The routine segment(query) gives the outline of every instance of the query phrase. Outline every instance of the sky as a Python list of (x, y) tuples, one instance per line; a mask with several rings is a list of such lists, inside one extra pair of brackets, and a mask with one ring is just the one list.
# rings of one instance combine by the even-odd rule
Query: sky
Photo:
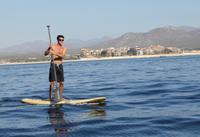
[(200, 0), (0, 0), (0, 48), (2, 48), (27, 42), (35, 41), (37, 40), (48, 41), (47, 25), (51, 25), (51, 30), (52, 40), (55, 41), (58, 34), (63, 34), (66, 39), (76, 39), (87, 40), (107, 36), (115, 38), (120, 36), (128, 32), (147, 32), (155, 28), (167, 26), (191, 26), (200, 28), (200, 17), (199, 19), (200, 11)]

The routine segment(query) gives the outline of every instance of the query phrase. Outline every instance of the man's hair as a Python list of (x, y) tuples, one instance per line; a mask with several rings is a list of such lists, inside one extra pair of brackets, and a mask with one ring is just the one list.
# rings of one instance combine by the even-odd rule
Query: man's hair
[(60, 39), (58, 38), (63, 38), (64, 40), (64, 36), (62, 35), (58, 35), (57, 38), (58, 41)]

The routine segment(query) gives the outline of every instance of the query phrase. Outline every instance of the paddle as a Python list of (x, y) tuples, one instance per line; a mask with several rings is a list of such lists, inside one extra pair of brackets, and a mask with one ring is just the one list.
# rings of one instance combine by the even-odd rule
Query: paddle
[[(53, 67), (54, 75), (56, 83), (55, 86), (56, 84), (56, 92), (53, 87), (54, 96), (53, 100), (55, 101), (59, 101), (60, 99), (60, 97), (58, 89), (57, 75), (55, 70), (56, 70), (55, 64), (53, 62)], [(51, 39), (50, 26), (51, 25), (47, 25), (48, 32), (49, 38), (49, 43), (50, 41), (49, 45), (50, 44), (49, 48), (51, 48), (52, 43)], [(51, 55), (51, 61), (55, 62), (54, 61), (54, 59), (52, 53)], [(51, 63), (50, 61), (50, 65), (51, 67)]]

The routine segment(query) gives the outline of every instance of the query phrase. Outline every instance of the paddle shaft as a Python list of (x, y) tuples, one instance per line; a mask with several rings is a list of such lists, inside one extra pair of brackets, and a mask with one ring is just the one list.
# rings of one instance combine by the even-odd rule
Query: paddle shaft
[[(54, 78), (55, 76), (56, 85), (55, 83), (56, 87), (56, 92), (54, 94), (54, 98), (57, 100), (61, 99), (60, 98), (58, 90), (58, 84), (57, 80), (56, 67), (55, 67), (53, 55), (51, 53), (51, 59), (52, 63), (51, 61), (50, 64), (51, 67), (51, 63), (53, 64)], [(50, 45), (51, 48), (52, 43), (50, 29), (50, 25), (47, 25), (48, 31), (48, 33)], [(54, 91), (54, 90), (53, 89), (53, 91)]]

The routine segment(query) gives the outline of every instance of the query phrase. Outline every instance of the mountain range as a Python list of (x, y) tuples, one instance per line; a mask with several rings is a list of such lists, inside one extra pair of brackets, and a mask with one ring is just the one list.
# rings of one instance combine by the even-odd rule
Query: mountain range
[(117, 38), (111, 40), (105, 41), (102, 42), (92, 46), (92, 48), (96, 48), (103, 47), (101, 48), (114, 47), (146, 47), (151, 45), (155, 45), (170, 46), (185, 49), (200, 49), (200, 28), (189, 27), (185, 26), (178, 27), (170, 26), (166, 26), (168, 27), (157, 28), (145, 33), (136, 33), (132, 32), (126, 33), (123, 35)]
[[(141, 33), (129, 32), (124, 34), (119, 37), (115, 38), (105, 37), (98, 39), (93, 39), (86, 41), (81, 40), (77, 39), (71, 39), (64, 42), (69, 50), (69, 54), (79, 54), (81, 48), (89, 48), (94, 49), (99, 48), (103, 48), (116, 47), (114, 48), (123, 47), (146, 47), (151, 45), (155, 45), (170, 46), (185, 49), (200, 49), (200, 28), (191, 27), (185, 26), (168, 26), (166, 27), (162, 27), (153, 29), (148, 32)], [(48, 47), (49, 43), (46, 41), (41, 41), (37, 40), (39, 41), (28, 42), (0, 49), (0, 56), (6, 56), (35, 55), (39, 55), (43, 54), (44, 50)]]
[[(33, 57), (35, 56), (39, 56), (43, 55), (44, 51), (48, 48), (49, 44), (49, 42), (48, 41), (44, 41), (38, 40), (39, 41), (26, 42), (21, 44), (15, 45), (9, 47), (3, 48), (0, 49), (0, 57), (20, 56), (29, 56)], [(105, 41), (112, 38), (107, 37), (103, 37), (99, 39), (93, 39), (86, 41), (81, 40), (77, 39), (70, 39), (66, 41), (65, 42), (66, 47), (67, 47), (69, 52), (68, 53), (72, 55), (77, 54), (79, 54), (81, 48), (89, 46), (94, 45), (103, 41)]]

